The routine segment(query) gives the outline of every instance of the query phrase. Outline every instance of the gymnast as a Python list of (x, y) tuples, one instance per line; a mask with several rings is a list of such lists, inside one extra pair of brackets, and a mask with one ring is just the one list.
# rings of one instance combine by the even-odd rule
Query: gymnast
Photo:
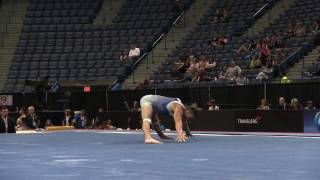
[[(188, 122), (194, 118), (196, 114), (196, 109), (192, 107), (185, 107), (182, 103), (179, 98), (174, 98), (166, 97), (158, 95), (147, 95), (142, 97), (140, 101), (141, 109), (141, 114), (143, 122), (142, 127), (144, 134), (145, 144), (161, 144), (162, 142), (153, 138), (152, 137), (150, 131), (150, 124), (161, 139), (171, 139), (171, 138), (163, 134), (160, 128), (160, 121), (166, 120), (173, 117), (175, 123), (175, 127), (177, 134), (176, 142), (180, 143), (185, 142), (187, 138), (192, 138), (189, 127)], [(162, 117), (166, 117), (166, 119), (160, 119), (160, 115)], [(184, 134), (183, 129), (185, 132)]]

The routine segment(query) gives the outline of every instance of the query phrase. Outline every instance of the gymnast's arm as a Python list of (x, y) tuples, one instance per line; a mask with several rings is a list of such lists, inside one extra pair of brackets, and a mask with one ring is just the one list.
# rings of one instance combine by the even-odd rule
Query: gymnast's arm
[(174, 120), (175, 122), (175, 126), (177, 134), (177, 142), (185, 142), (186, 138), (183, 132), (183, 115), (184, 111), (182, 106), (180, 104), (174, 103), (172, 106)]
[(183, 128), (185, 132), (186, 136), (186, 137), (191, 138), (192, 138), (193, 135), (191, 134), (189, 126), (187, 120), (184, 120), (183, 123)]
[(157, 114), (156, 116), (155, 114), (155, 118), (156, 120), (152, 122), (152, 126), (155, 131), (157, 132), (158, 136), (162, 139), (173, 139), (167, 136), (161, 131), (160, 124), (160, 119)]

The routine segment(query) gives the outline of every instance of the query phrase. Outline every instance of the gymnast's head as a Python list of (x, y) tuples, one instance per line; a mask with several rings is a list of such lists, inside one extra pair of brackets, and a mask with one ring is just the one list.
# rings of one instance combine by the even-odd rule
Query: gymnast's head
[(196, 119), (197, 119), (197, 114), (198, 108), (197, 108), (193, 106), (187, 106), (186, 108), (185, 106), (184, 113), (184, 120), (188, 122), (192, 121)]

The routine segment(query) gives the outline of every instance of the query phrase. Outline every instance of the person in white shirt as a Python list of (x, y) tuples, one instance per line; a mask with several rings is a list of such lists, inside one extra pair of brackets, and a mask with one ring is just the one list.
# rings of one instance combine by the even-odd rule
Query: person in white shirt
[(140, 54), (140, 49), (134, 45), (130, 45), (130, 49), (129, 53), (128, 57), (129, 55), (129, 60), (137, 60), (139, 58)]

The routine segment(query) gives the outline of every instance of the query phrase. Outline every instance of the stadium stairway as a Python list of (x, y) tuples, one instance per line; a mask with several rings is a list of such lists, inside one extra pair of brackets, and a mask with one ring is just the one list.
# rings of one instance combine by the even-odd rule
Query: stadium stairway
[(298, 79), (302, 77), (304, 70), (308, 69), (306, 68), (312, 65), (312, 62), (315, 62), (319, 56), (320, 46), (316, 46), (310, 53), (298, 62), (294, 64), (295, 65), (287, 70), (287, 75), (289, 79)]
[(132, 74), (127, 77), (123, 84), (123, 88), (129, 88), (136, 87), (136, 83), (140, 83), (146, 78), (148, 78), (153, 72), (153, 71), (157, 70), (166, 59), (171, 51), (176, 48), (176, 47), (183, 39), (196, 25), (204, 15), (210, 7), (216, 0), (196, 0), (184, 14), (180, 19), (169, 31), (166, 35), (166, 37), (161, 40), (146, 57), (142, 59), (142, 60)]
[(246, 33), (243, 34), (243, 36), (253, 36), (260, 33), (271, 24), (275, 23), (280, 17), (281, 13), (285, 12), (286, 10), (290, 8), (290, 6), (294, 4), (296, 0), (278, 0), (274, 6), (272, 6), (272, 8), (260, 18), (259, 18), (253, 26), (248, 29)]
[(23, 21), (29, 2), (28, 0), (1, 0), (0, 19), (0, 28), (1, 26), (0, 35), (1, 40), (0, 51), (0, 90), (3, 90), (5, 84), (7, 79), (7, 75), (9, 71), (9, 69), (17, 44), (23, 24)]
[(114, 19), (121, 8), (125, 1), (126, 0), (104, 0), (101, 8), (99, 13), (96, 18), (94, 22), (95, 25), (105, 25), (112, 24), (112, 20)]

